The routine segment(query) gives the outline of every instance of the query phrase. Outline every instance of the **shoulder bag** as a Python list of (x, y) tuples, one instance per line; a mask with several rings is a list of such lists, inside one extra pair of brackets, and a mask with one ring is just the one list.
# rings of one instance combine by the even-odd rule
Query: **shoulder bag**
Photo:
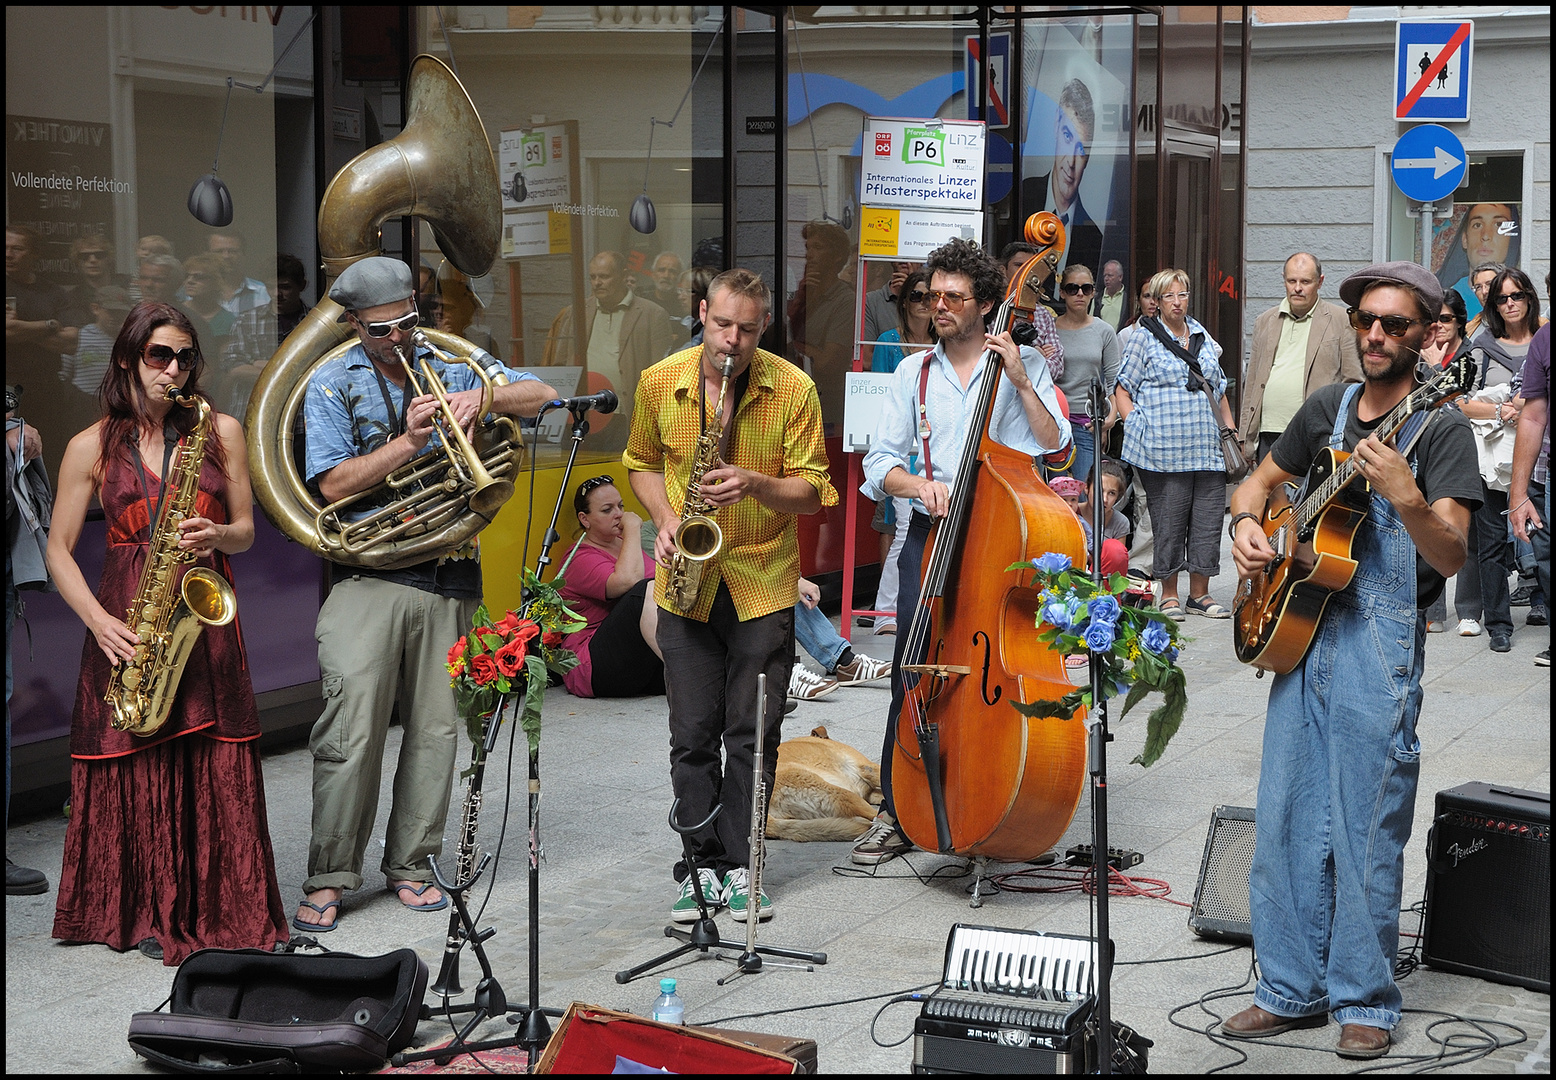
[(1156, 317), (1144, 317), (1139, 322), (1174, 354), (1185, 362), (1190, 372), (1189, 389), (1203, 391), (1209, 403), (1213, 422), (1218, 426), (1220, 447), (1224, 462), (1225, 476), (1228, 483), (1237, 483), (1244, 479), (1252, 469), (1242, 450), (1240, 438), (1235, 428), (1220, 427), (1219, 399), (1199, 364), (1198, 353), (1204, 342), (1204, 335), (1198, 332), (1191, 337), (1188, 350), (1181, 346)]

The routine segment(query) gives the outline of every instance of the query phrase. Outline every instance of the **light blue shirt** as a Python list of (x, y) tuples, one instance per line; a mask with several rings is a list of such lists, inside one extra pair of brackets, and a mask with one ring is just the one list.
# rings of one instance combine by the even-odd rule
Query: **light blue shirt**
[[(307, 435), (305, 477), (309, 483), (346, 460), (373, 452), (391, 439), (405, 410), (405, 390), (384, 378), (395, 415), (391, 417), (385, 406), (384, 396), (372, 364), (360, 342), (345, 353), (319, 368), (310, 379), (303, 406)], [(481, 387), (480, 379), (468, 365), (447, 365), (429, 357), (432, 367), (450, 393)], [(521, 373), (504, 365), (503, 370), (510, 382), (537, 379), (532, 373)], [(441, 450), (441, 441), (436, 431), (418, 456)]]
[[(893, 372), (875, 439), (863, 462), (865, 481), (859, 489), (876, 502), (887, 496), (881, 484), (895, 466), (911, 473), (910, 455), (921, 454), (922, 444), (918, 431), (918, 390), (924, 356), (929, 356), (930, 371), (926, 391), (926, 408), (930, 429), (928, 440), (934, 479), (953, 489), (971, 417), (988, 365), (980, 361), (965, 390), (945, 355), (943, 343), (906, 357)], [(1070, 423), (1060, 410), (1047, 362), (1038, 350), (1022, 347), (1021, 358), (1041, 402), (1058, 427), (1060, 441), (1054, 446), (1042, 446), (1033, 434), (1019, 394), (1007, 378), (1000, 379), (989, 424), (992, 437), (1001, 444), (1034, 457), (1067, 447), (1071, 441)], [(925, 513), (924, 505), (914, 498), (913, 509)]]

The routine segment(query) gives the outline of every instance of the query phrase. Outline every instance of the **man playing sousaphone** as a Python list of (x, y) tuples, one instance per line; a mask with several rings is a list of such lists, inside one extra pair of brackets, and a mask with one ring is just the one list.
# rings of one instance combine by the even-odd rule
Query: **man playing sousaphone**
[[(422, 911), (444, 910), (449, 902), (429, 881), (428, 855), (440, 853), (458, 742), (458, 715), (444, 668), (448, 647), (467, 630), (482, 593), (478, 551), (473, 543), (434, 559), (390, 571), (332, 564), (332, 589), (318, 616), (316, 632), (325, 706), (309, 740), (314, 759), (312, 830), (306, 896), (292, 924), (303, 932), (327, 932), (337, 925), (342, 890), (361, 887), (364, 852), (375, 819), (383, 751), (391, 709), (399, 699), (403, 738), (381, 870), (403, 905)], [(319, 367), (308, 384), (304, 406), (307, 435), (305, 478), (327, 503), (372, 490), (401, 466), (428, 453), (443, 453), (436, 425), (442, 409), (434, 395), (412, 389), (402, 357), (414, 363), (417, 318), (411, 269), (395, 258), (370, 257), (343, 271), (328, 295), (346, 309), (345, 319), (360, 339), (349, 351)], [(453, 417), (468, 432), (480, 418), (484, 388), (469, 366), (446, 365), (429, 356), (431, 368), (444, 384)], [(531, 375), (505, 370), (510, 384), (494, 387), (491, 410), (508, 415), (532, 415), (556, 393)]]
[[(657, 526), (657, 639), (665, 664), (671, 741), (671, 778), (680, 825), (695, 825), (722, 803), (720, 816), (691, 840), (711, 909), (727, 905), (737, 921), (747, 917), (758, 674), (766, 673), (766, 717), (780, 717), (794, 657), (794, 610), (800, 570), (796, 518), (838, 502), (829, 479), (819, 402), (813, 380), (793, 364), (756, 346), (771, 317), (771, 293), (759, 276), (736, 268), (713, 279), (700, 309), (704, 344), (674, 354), (646, 370), (637, 387), (629, 441), (624, 457), (633, 490)], [(676, 545), (683, 503), (704, 504), (723, 537), (694, 572)], [(674, 920), (689, 923), (699, 918), (690, 869), (678, 863), (672, 873), (683, 885), (671, 911)], [(769, 719), (764, 740), (766, 782), (772, 787), (781, 724)], [(770, 898), (758, 894), (758, 919), (771, 916)]]

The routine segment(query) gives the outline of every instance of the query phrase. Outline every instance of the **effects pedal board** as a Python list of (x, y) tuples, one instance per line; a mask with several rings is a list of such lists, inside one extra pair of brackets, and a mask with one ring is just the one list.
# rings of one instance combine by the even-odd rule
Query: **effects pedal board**
[[(1109, 847), (1107, 863), (1115, 870), (1125, 871), (1143, 862), (1143, 854), (1132, 850)], [(1070, 866), (1081, 867), (1091, 867), (1094, 861), (1094, 847), (1088, 843), (1069, 847), (1066, 852), (1065, 863)]]

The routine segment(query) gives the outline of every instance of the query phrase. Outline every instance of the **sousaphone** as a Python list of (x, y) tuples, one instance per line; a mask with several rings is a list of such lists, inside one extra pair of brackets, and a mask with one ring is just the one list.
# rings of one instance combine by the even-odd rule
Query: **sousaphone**
[[(378, 487), (355, 498), (374, 511), (364, 517), (339, 504), (326, 507), (305, 485), (292, 442), (308, 382), (319, 366), (348, 350), (356, 340), (343, 320), (344, 308), (326, 296), (287, 338), (267, 364), (250, 397), (245, 423), (254, 494), (269, 518), (285, 535), (333, 561), (375, 569), (394, 569), (431, 559), (463, 545), (488, 524), (509, 494), (522, 443), (516, 426), (509, 417), (489, 418), (469, 445), (447, 437), (445, 454), (423, 454)], [(399, 135), (358, 155), (333, 178), (319, 207), (319, 245), (326, 278), (321, 293), (352, 263), (379, 254), (382, 221), (409, 214), (428, 221), (446, 258), (472, 278), (486, 273), (497, 256), (501, 224), (500, 184), (490, 145), (474, 105), (453, 72), (435, 57), (420, 55), (411, 64), (406, 125)], [(455, 335), (424, 327), (418, 332), (448, 360), (466, 363), (493, 383), (503, 382), (500, 365), (477, 346)]]

